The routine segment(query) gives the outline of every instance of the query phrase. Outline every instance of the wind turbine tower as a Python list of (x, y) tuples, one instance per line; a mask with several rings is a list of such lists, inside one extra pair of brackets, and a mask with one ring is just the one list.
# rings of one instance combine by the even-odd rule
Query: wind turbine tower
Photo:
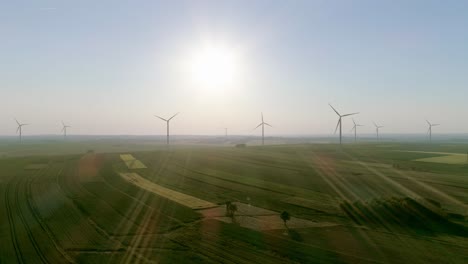
[(172, 119), (180, 113), (176, 113), (176, 114), (169, 118), (170, 119), (165, 119), (156, 115), (154, 116), (166, 122), (167, 126), (167, 145), (169, 148), (169, 124)]
[(349, 114), (341, 115), (330, 103), (329, 105), (335, 112), (339, 117), (339, 119), (335, 130), (335, 134), (338, 129), (339, 126), (339, 132), (340, 146), (342, 143), (342, 118), (348, 116), (354, 115), (360, 113), (358, 112)]
[(67, 133), (67, 128), (69, 128), (72, 126), (65, 125), (65, 124), (62, 120), (62, 127), (63, 125), (62, 131), (64, 134), (64, 139), (66, 139)]
[(429, 127), (428, 130), (430, 142), (432, 143), (432, 127), (434, 126), (438, 126), (441, 124), (434, 124), (430, 123), (427, 119), (426, 122), (427, 122)]
[(385, 127), (383, 126), (378, 126), (374, 121), (373, 123), (376, 129), (377, 140), (379, 140), (379, 129)]
[(22, 127), (26, 125), (30, 125), (28, 124), (23, 124), (19, 122), (18, 121), (15, 117), (15, 120), (18, 126), (17, 129), (16, 133), (20, 132), (19, 133), (19, 139), (21, 143), (22, 140)]
[(256, 126), (254, 130), (261, 126), (262, 126), (262, 145), (264, 145), (264, 126), (266, 125), (272, 127), (271, 125), (265, 122), (264, 123), (263, 113), (261, 113), (261, 121), (262, 121), (257, 127)]
[(357, 127), (363, 126), (364, 125), (357, 124), (353, 118), (352, 120), (354, 125), (351, 131), (353, 131), (354, 129), (355, 142), (357, 142)]

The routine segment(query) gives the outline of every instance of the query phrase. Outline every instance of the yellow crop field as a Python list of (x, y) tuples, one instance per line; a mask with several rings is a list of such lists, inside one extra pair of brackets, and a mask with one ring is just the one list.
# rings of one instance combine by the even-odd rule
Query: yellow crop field
[(214, 207), (218, 205), (183, 193), (182, 193), (166, 188), (150, 181), (142, 177), (136, 173), (120, 173), (121, 177), (139, 187), (146, 190), (150, 191), (159, 195), (175, 202), (193, 209), (200, 209)]
[(129, 169), (143, 169), (147, 168), (142, 162), (136, 159), (130, 154), (121, 154), (120, 157), (125, 163)]
[(414, 161), (427, 162), (441, 163), (448, 164), (468, 164), (467, 155), (461, 154), (451, 154), (453, 155), (441, 156), (426, 158), (417, 159)]
[(137, 160), (128, 160), (130, 161), (125, 161), (126, 164), (129, 169), (143, 169), (147, 168), (141, 161)]
[(129, 154), (121, 154), (120, 157), (123, 161), (126, 161), (135, 160), (135, 156), (134, 158), (133, 155)]

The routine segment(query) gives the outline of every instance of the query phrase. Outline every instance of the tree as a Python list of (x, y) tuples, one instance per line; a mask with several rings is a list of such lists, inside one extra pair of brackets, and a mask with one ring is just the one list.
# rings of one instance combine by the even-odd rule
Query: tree
[(232, 212), (231, 211), (231, 205), (232, 205), (231, 201), (227, 201), (226, 204), (226, 216), (231, 216)]
[(226, 204), (226, 216), (231, 217), (234, 223), (235, 218), (234, 220), (235, 213), (238, 209), (237, 205), (231, 202), (232, 201), (227, 201)]
[(232, 203), (231, 202), (230, 207), (231, 217), (234, 218), (235, 211), (236, 213), (238, 209), (236, 204)]
[(280, 216), (283, 221), (286, 228), (289, 229), (286, 222), (290, 220), (290, 215), (287, 211), (283, 211)]

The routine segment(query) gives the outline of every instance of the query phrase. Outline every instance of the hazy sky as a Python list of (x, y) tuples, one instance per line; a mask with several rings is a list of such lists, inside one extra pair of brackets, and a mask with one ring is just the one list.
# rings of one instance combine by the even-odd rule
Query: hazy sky
[[(332, 134), (338, 117), (328, 106), (329, 101), (342, 113), (359, 111), (356, 121), (365, 125), (360, 131), (367, 133), (373, 132), (372, 120), (385, 126), (380, 133), (424, 133), (426, 128), (425, 118), (442, 125), (434, 129), (434, 133), (468, 132), (468, 1), (373, 1), (116, 1), (86, 1), (80, 0), (32, 1), (0, 1), (0, 135), (14, 135), (16, 128), (14, 117), (31, 125), (23, 130), (26, 135), (60, 133), (60, 119), (71, 125), (70, 134), (165, 134), (165, 124), (152, 115), (168, 116), (181, 111), (172, 124), (173, 134), (222, 134), (226, 126), (234, 134), (259, 134), (251, 131), (260, 121), (260, 111), (264, 112), (265, 120), (275, 127), (266, 129), (268, 134)], [(186, 69), (186, 63), (207, 43), (224, 48), (236, 55), (237, 69), (233, 84), (207, 89), (194, 84)], [(351, 128), (351, 118), (344, 122), (345, 133)]]

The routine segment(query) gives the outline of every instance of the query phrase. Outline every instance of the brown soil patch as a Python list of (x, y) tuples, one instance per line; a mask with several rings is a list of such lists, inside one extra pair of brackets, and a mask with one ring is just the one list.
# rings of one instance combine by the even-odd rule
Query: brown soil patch
[[(280, 217), (280, 213), (247, 204), (236, 202), (238, 210), (235, 214), (234, 220), (230, 217), (226, 217), (226, 209), (224, 205), (209, 209), (199, 210), (200, 213), (205, 217), (215, 219), (222, 222), (238, 224), (240, 226), (255, 230), (262, 230), (285, 229), (284, 223)], [(289, 228), (298, 228), (321, 227), (336, 226), (339, 224), (327, 222), (316, 222), (308, 220), (292, 217), (287, 223)]]
[(94, 181), (96, 180), (104, 159), (102, 155), (92, 153), (88, 153), (83, 156), (80, 160), (78, 166), (78, 179), (81, 181)]

